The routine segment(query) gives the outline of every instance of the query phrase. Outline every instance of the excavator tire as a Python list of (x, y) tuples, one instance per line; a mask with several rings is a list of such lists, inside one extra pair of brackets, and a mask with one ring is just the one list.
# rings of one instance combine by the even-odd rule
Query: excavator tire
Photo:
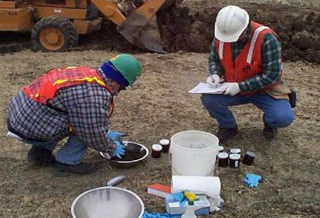
[(34, 26), (32, 30), (31, 35), (33, 46), (35, 50), (40, 50), (45, 52), (49, 51), (60, 52), (67, 51), (78, 44), (79, 40), (79, 36), (73, 24), (69, 19), (59, 16), (54, 15), (47, 17), (43, 18), (37, 22)]

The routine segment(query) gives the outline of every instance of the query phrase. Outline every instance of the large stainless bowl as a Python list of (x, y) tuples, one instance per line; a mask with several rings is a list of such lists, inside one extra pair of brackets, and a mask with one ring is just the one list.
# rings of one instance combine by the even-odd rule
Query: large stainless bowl
[(73, 218), (142, 218), (144, 211), (144, 206), (143, 202), (138, 195), (131, 191), (122, 188), (106, 186), (86, 191), (77, 197), (72, 204), (71, 211)]
[(113, 165), (117, 167), (124, 167), (124, 168), (128, 167), (132, 167), (138, 164), (143, 162), (149, 154), (149, 150), (143, 145), (135, 142), (129, 141), (123, 141), (123, 142), (126, 147), (126, 151), (135, 152), (138, 154), (139, 158), (132, 160), (128, 160), (114, 159), (107, 153), (100, 152), (101, 156), (105, 158)]

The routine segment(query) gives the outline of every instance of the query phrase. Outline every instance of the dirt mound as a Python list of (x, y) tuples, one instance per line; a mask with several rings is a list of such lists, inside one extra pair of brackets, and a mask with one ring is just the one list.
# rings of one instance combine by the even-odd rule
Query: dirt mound
[[(268, 26), (277, 32), (282, 43), (284, 59), (293, 61), (302, 60), (313, 62), (320, 63), (320, 12), (310, 8), (304, 8), (278, 4), (242, 3), (240, 6), (248, 11), (252, 20), (256, 21)], [(192, 52), (209, 52), (212, 39), (215, 19), (217, 13), (226, 3), (217, 3), (214, 1), (190, 1), (177, 7), (167, 8), (158, 12), (158, 21), (164, 47), (169, 52), (183, 51)], [(80, 45), (73, 50), (100, 50), (124, 52), (139, 53), (144, 51), (126, 41), (116, 30), (116, 26), (109, 21), (104, 21), (102, 30), (97, 33), (80, 37)], [(12, 37), (8, 37), (7, 33), (0, 33), (0, 54), (5, 53), (18, 51), (22, 49), (31, 47), (30, 36), (25, 34), (23, 35), (16, 34)]]
[[(283, 47), (283, 55), (285, 60), (305, 60), (320, 63), (320, 13), (307, 8), (290, 7), (281, 5), (259, 4), (249, 3), (251, 4), (242, 4), (241, 7), (247, 10), (253, 20), (268, 26), (277, 32)], [(168, 51), (173, 52), (180, 50), (192, 52), (209, 52), (211, 42), (213, 35), (215, 18), (218, 12), (224, 4), (218, 5), (209, 1), (205, 2), (193, 2), (192, 5), (169, 9), (172, 11), (160, 11), (158, 18), (161, 28), (161, 32), (163, 37), (163, 41)]]

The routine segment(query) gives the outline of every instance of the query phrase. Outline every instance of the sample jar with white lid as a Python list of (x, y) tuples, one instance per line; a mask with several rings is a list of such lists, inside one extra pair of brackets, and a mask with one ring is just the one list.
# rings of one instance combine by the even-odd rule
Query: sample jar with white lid
[(162, 152), (166, 153), (167, 152), (169, 151), (170, 144), (170, 140), (166, 139), (161, 139), (159, 142), (159, 143), (162, 147)]
[(229, 156), (227, 152), (220, 152), (218, 155), (218, 166), (221, 167), (227, 167), (228, 165), (228, 156)]
[(253, 162), (255, 157), (256, 157), (256, 154), (250, 151), (247, 151), (244, 156), (242, 162), (243, 164), (248, 165), (252, 165)]
[(159, 158), (161, 157), (161, 153), (162, 147), (160, 144), (154, 144), (152, 145), (152, 149), (151, 156), (154, 158)]
[(219, 149), (219, 153), (222, 152), (224, 152), (224, 146), (219, 146), (218, 149)]
[(231, 168), (239, 168), (240, 164), (240, 154), (230, 154), (229, 157), (230, 160), (229, 165)]

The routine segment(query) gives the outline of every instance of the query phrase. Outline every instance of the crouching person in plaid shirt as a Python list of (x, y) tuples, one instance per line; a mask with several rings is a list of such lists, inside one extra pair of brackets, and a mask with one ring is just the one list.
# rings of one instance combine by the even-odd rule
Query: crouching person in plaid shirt
[[(94, 172), (96, 168), (95, 164), (91, 163), (85, 163), (82, 161), (88, 147), (92, 148), (98, 151), (108, 153), (119, 158), (125, 153), (125, 147), (122, 142), (121, 137), (124, 133), (109, 131), (110, 124), (109, 119), (112, 114), (114, 106), (113, 97), (128, 86), (133, 84), (141, 74), (141, 64), (134, 56), (127, 54), (121, 54), (105, 62), (97, 69), (86, 67), (72, 67), (52, 69), (29, 85), (23, 88), (11, 101), (9, 106), (8, 125), (8, 135), (32, 145), (27, 155), (28, 163), (46, 166), (54, 166), (57, 171), (80, 174), (86, 174)], [(55, 157), (52, 153), (59, 141), (67, 137), (67, 142), (57, 151)]]

